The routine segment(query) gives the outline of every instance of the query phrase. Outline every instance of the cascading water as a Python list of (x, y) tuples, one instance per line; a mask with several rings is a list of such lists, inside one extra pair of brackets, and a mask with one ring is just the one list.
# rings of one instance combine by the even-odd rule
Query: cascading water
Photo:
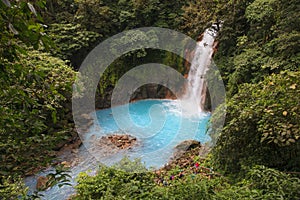
[(196, 115), (202, 112), (204, 106), (206, 95), (206, 86), (205, 75), (212, 61), (212, 56), (214, 52), (214, 43), (220, 24), (218, 23), (213, 25), (211, 28), (205, 30), (202, 40), (197, 43), (191, 65), (187, 80), (188, 83), (184, 94), (181, 98), (182, 108), (188, 113), (192, 115)]
[[(121, 159), (123, 155), (127, 155), (131, 158), (140, 158), (148, 167), (153, 166), (158, 168), (165, 164), (172, 155), (175, 146), (183, 141), (192, 139), (200, 141), (202, 143), (208, 142), (210, 138), (206, 133), (206, 126), (209, 119), (209, 114), (203, 112), (203, 105), (206, 92), (206, 88), (204, 76), (211, 63), (214, 41), (220, 25), (214, 24), (212, 28), (206, 30), (201, 41), (197, 44), (187, 80), (188, 84), (184, 94), (179, 100), (147, 100), (130, 103), (131, 117), (134, 123), (139, 126), (145, 128), (142, 132), (146, 135), (157, 129), (157, 123), (151, 123), (153, 117), (159, 120), (165, 119), (165, 125), (151, 137), (139, 138), (141, 144), (129, 151), (125, 151), (103, 159), (102, 158), (101, 162), (109, 165)], [(96, 156), (89, 153), (91, 153), (88, 149), (88, 145), (80, 147), (76, 156), (79, 162), (70, 168), (71, 182), (73, 186), (53, 187), (41, 193), (44, 197), (42, 199), (52, 200), (61, 199), (66, 199), (76, 191), (73, 187), (76, 183), (75, 179), (80, 172), (90, 170), (92, 174), (95, 173), (99, 162), (95, 157), (102, 157), (101, 153)], [(112, 109), (104, 109), (96, 112), (97, 119), (101, 127), (101, 131), (92, 126), (88, 132), (83, 136), (87, 138), (93, 138), (92, 141), (97, 142), (102, 136), (114, 133), (120, 131), (120, 127), (116, 123), (112, 114)], [(30, 191), (34, 191), (38, 176), (44, 176), (52, 172), (52, 168), (45, 171), (25, 179), (26, 185), (30, 187)], [(133, 137), (137, 130), (127, 130)], [(122, 106), (118, 106), (119, 114), (122, 115)], [(124, 114), (124, 121), (128, 120)]]

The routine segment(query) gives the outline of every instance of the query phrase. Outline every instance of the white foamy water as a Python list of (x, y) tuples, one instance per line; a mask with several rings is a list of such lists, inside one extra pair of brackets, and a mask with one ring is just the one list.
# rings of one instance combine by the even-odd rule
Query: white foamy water
[(198, 115), (204, 111), (203, 109), (205, 101), (206, 95), (206, 85), (205, 76), (208, 69), (212, 62), (213, 48), (214, 43), (217, 32), (214, 28), (210, 28), (205, 30), (202, 40), (198, 42), (196, 47), (187, 80), (188, 84), (184, 95), (180, 98), (182, 107), (184, 113), (190, 113), (190, 115)]
[[(92, 174), (96, 173), (99, 163), (110, 165), (121, 159), (124, 155), (128, 155), (132, 158), (140, 158), (143, 163), (148, 167), (153, 167), (158, 168), (164, 165), (172, 155), (175, 146), (185, 140), (197, 140), (203, 143), (210, 141), (210, 137), (206, 134), (206, 128), (210, 115), (207, 113), (203, 112), (203, 107), (206, 91), (205, 75), (211, 63), (213, 51), (213, 46), (216, 35), (215, 29), (207, 29), (204, 34), (202, 40), (197, 44), (188, 77), (188, 84), (185, 94), (179, 100), (147, 100), (130, 103), (130, 119), (124, 114), (122, 120), (126, 128), (126, 132), (136, 137), (139, 141), (139, 145), (129, 150), (106, 157), (102, 155), (88, 151), (89, 144), (80, 147), (78, 153), (79, 162), (70, 169), (71, 181), (72, 186), (64, 186), (60, 188), (57, 186), (50, 188), (46, 191), (40, 193), (44, 195), (43, 199), (51, 200), (62, 199), (66, 199), (75, 192), (74, 186), (77, 184), (75, 179), (80, 172), (90, 170)], [(111, 108), (97, 111), (96, 114), (101, 129), (92, 128), (80, 139), (87, 140), (90, 138), (96, 142), (102, 136), (120, 132), (120, 126), (116, 123)], [(35, 191), (36, 180), (38, 176), (44, 176), (54, 171), (52, 167), (43, 172), (25, 179), (26, 186), (29, 186), (31, 191)], [(123, 106), (118, 106), (118, 113), (122, 118)]]

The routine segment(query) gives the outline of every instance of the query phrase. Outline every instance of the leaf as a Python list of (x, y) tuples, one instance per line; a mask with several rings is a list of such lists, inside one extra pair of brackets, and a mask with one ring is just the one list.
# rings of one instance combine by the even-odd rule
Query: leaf
[(51, 115), (52, 117), (53, 123), (56, 124), (57, 120), (56, 111), (57, 110), (53, 111)]
[(295, 140), (291, 138), (287, 140), (291, 143), (295, 143)]
[(2, 0), (2, 1), (6, 6), (11, 7), (10, 1), (8, 0)]
[(34, 7), (31, 3), (28, 2), (27, 4), (32, 13), (36, 16), (37, 16), (37, 13)]
[(293, 84), (288, 88), (292, 89), (296, 89), (296, 84)]
[(13, 34), (18, 35), (19, 33), (14, 27), (10, 22), (8, 26), (10, 30)]

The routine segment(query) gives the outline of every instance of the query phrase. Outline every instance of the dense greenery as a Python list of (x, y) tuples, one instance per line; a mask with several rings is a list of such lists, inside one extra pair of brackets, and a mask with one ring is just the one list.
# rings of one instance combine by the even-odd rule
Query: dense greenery
[(263, 81), (257, 84), (244, 84), (239, 88), (239, 92), (230, 99), (226, 104), (227, 108), (226, 123), (225, 127), (221, 131), (218, 143), (214, 150), (215, 160), (219, 167), (231, 173), (239, 171), (242, 165), (249, 166), (256, 164), (263, 164), (270, 167), (274, 167), (283, 170), (300, 170), (300, 157), (299, 152), (300, 148), (299, 141), (300, 134), (299, 130), (300, 114), (299, 96), (300, 92), (299, 85), (299, 81), (300, 73), (283, 71), (279, 74), (269, 76)]
[[(177, 179), (166, 187), (155, 183), (155, 175), (147, 171), (137, 174), (119, 170), (117, 166), (112, 168), (102, 167), (94, 178), (83, 173), (79, 176), (78, 195), (75, 199), (103, 198), (108, 199), (197, 199), (299, 199), (299, 179), (287, 174), (299, 174), (300, 151), (300, 114), (299, 31), (300, 17), (299, 0), (231, 0), (227, 1), (211, 0), (200, 1), (124, 0), (52, 0), (22, 1), (0, 0), (0, 147), (0, 196), (5, 199), (15, 199), (26, 194), (27, 190), (19, 178), (50, 162), (53, 151), (57, 146), (74, 135), (74, 127), (71, 112), (71, 91), (76, 71), (85, 57), (96, 45), (115, 34), (130, 29), (148, 26), (157, 26), (178, 30), (196, 39), (205, 29), (218, 20), (223, 20), (223, 25), (218, 37), (219, 47), (214, 59), (221, 72), (227, 91), (227, 102), (218, 109), (228, 108), (224, 128), (216, 130), (212, 125), (211, 132), (221, 134), (211, 154), (211, 165), (225, 176), (209, 179), (200, 175), (192, 176), (192, 173), (182, 179)], [(168, 65), (185, 74), (183, 60), (172, 53), (150, 49), (141, 49), (122, 56), (112, 64), (101, 78), (97, 96), (105, 97), (109, 94), (119, 78), (130, 69), (143, 63), (158, 62)], [(132, 42), (139, 37), (148, 37), (146, 32), (137, 36), (125, 35), (121, 42)], [(220, 120), (219, 111), (213, 113), (212, 122)], [(132, 163), (136, 168), (139, 163)]]
[(36, 49), (42, 44), (43, 47), (48, 49), (51, 42), (48, 36), (44, 34), (44, 27), (42, 23), (37, 23), (43, 21), (43, 20), (38, 11), (45, 7), (45, 1), (39, 0), (34, 2), (18, 1), (14, 1), (4, 0), (0, 2), (0, 25), (1, 29), (0, 48), (0, 64), (2, 68), (4, 59), (7, 59), (11, 61), (16, 58), (18, 53), (23, 53), (27, 50), (24, 49), (24, 44), (28, 46), (32, 46)]
[[(175, 179), (171, 180), (168, 178), (173, 175), (176, 170), (171, 171), (162, 177), (166, 181), (164, 185), (156, 183), (158, 179), (153, 172), (146, 172), (134, 173), (129, 170), (123, 170), (114, 166), (110, 168), (102, 166), (95, 176), (90, 176), (86, 173), (82, 173), (78, 178), (79, 183), (76, 187), (78, 192), (74, 199), (150, 199), (205, 199), (209, 200), (214, 199), (218, 200), (229, 199), (297, 199), (300, 197), (299, 186), (300, 180), (273, 169), (266, 168), (263, 166), (256, 166), (248, 170), (246, 177), (242, 180), (233, 184), (226, 177), (221, 177), (210, 179), (202, 173), (195, 174), (191, 171), (186, 171), (185, 175), (181, 178), (176, 177)], [(132, 162), (125, 160), (129, 169), (136, 167), (143, 168), (137, 161)], [(122, 161), (124, 167), (124, 159)]]
[(32, 173), (41, 166), (48, 164), (54, 154), (53, 150), (60, 143), (74, 135), (73, 129), (74, 127), (71, 112), (71, 94), (72, 86), (75, 76), (75, 72), (61, 60), (41, 51), (47, 50), (53, 44), (48, 36), (44, 32), (44, 27), (40, 13), (45, 6), (45, 1), (26, 2), (24, 1), (0, 1), (0, 24), (1, 28), (0, 59), (0, 128), (0, 150), (1, 154), (0, 161), (0, 197), (6, 199), (15, 199), (27, 191), (18, 177), (23, 175)]
[[(299, 23), (299, 8), (295, 5), (300, 4), (298, 0), (289, 2), (278, 0), (256, 0), (252, 1), (234, 1), (235, 4), (226, 5), (227, 12), (220, 12), (220, 17), (224, 22), (219, 41), (220, 45), (215, 60), (223, 75), (227, 89), (227, 101), (226, 106), (227, 112), (225, 125), (223, 129), (213, 131), (222, 133), (213, 152), (217, 166), (228, 173), (238, 173), (242, 166), (261, 164), (283, 170), (294, 170), (299, 171), (300, 167), (299, 163), (299, 129), (300, 125), (299, 114), (299, 76), (299, 45), (298, 41), (300, 36), (299, 29), (295, 24)], [(213, 120), (218, 120), (218, 113), (215, 113)]]
[(6, 153), (1, 157), (0, 174), (3, 175), (13, 173), (24, 173), (29, 171), (36, 167), (37, 163), (35, 161), (39, 163), (45, 159), (48, 155), (47, 151), (54, 147), (57, 142), (68, 138), (73, 129), (70, 103), (71, 95), (71, 85), (74, 79), (75, 73), (59, 59), (52, 57), (47, 54), (32, 50), (27, 52), (27, 55), (20, 55), (18, 60), (11, 62), (5, 62), (0, 74), (1, 78), (0, 87), (1, 105), (0, 109), (1, 139), (0, 147), (1, 151)]
[[(74, 68), (79, 68), (82, 61), (90, 50), (103, 40), (107, 38), (123, 31), (141, 27), (153, 26), (164, 27), (174, 29), (178, 29), (180, 21), (181, 9), (183, 2), (172, 2), (156, 0), (132, 0), (128, 1), (94, 0), (85, 1), (81, 0), (49, 0), (47, 3), (48, 11), (44, 15), (45, 20), (49, 21), (49, 29), (45, 31), (54, 36), (60, 51), (61, 58), (70, 60)], [(131, 59), (120, 59), (118, 65), (112, 66), (118, 75), (119, 66), (136, 66), (139, 64), (137, 60), (133, 58)], [(159, 55), (155, 53), (151, 55), (147, 55), (152, 59)], [(164, 56), (164, 52), (160, 53)], [(132, 54), (133, 57), (137, 55)], [(143, 57), (147, 56), (145, 53)]]

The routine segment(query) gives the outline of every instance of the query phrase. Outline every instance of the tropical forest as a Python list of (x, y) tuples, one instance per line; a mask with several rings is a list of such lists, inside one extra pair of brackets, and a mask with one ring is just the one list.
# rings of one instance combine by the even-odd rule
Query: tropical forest
[(224, 200), (254, 199), (263, 200), (300, 200), (300, 0), (125, 0), (0, 0), (0, 200), (30, 199), (53, 200), (117, 200), (121, 199)]

